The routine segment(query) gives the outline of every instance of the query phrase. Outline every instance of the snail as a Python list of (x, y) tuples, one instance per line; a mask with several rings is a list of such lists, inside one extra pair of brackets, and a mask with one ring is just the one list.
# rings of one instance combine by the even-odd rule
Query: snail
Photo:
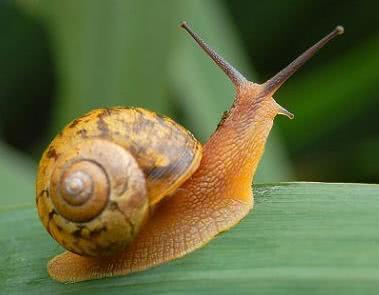
[(122, 275), (147, 269), (183, 256), (205, 245), (220, 233), (228, 230), (246, 216), (253, 207), (252, 181), (276, 114), (283, 114), (293, 119), (292, 114), (278, 104), (272, 97), (282, 84), (322, 47), (336, 36), (343, 33), (341, 25), (307, 50), (280, 72), (263, 84), (257, 84), (249, 81), (204, 42), (184, 21), (181, 25), (216, 64), (224, 71), (235, 87), (236, 95), (232, 106), (224, 115), (206, 144), (200, 144), (190, 132), (169, 118), (141, 108), (116, 107), (94, 110), (71, 122), (56, 136), (43, 154), (39, 165), (36, 183), (36, 203), (40, 219), (50, 235), (68, 251), (53, 258), (48, 264), (48, 273), (52, 278), (61, 282), (73, 282)]

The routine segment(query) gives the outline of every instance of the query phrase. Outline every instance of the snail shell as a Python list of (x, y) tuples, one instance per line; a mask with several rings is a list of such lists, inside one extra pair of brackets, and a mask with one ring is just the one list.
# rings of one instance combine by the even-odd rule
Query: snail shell
[(161, 199), (173, 193), (198, 167), (201, 157), (201, 146), (191, 133), (170, 119), (149, 111), (137, 108), (114, 108), (95, 110), (70, 123), (52, 142), (41, 158), (37, 179), (37, 204), (39, 217), (51, 236), (67, 249), (78, 254), (92, 256), (110, 255), (124, 248), (132, 241), (148, 218), (151, 211)]

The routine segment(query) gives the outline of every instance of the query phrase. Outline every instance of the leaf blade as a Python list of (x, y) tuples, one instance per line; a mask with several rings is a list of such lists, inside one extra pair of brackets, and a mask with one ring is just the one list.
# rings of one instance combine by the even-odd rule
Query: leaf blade
[(27, 291), (32, 295), (43, 291), (70, 294), (77, 293), (106, 294), (135, 294), (146, 293), (165, 294), (169, 293), (230, 294), (238, 286), (240, 294), (248, 294), (255, 289), (264, 294), (314, 294), (339, 292), (343, 289), (347, 293), (362, 292), (366, 294), (374, 293), (379, 285), (379, 253), (376, 248), (379, 237), (377, 230), (379, 223), (377, 216), (379, 205), (379, 185), (304, 183), (282, 183), (284, 184), (259, 185), (254, 189), (256, 203), (254, 211), (235, 228), (217, 238), (204, 248), (176, 261), (148, 271), (123, 277), (93, 281), (70, 285), (62, 285), (51, 280), (46, 274), (46, 261), (53, 255), (59, 252), (59, 248), (44, 231), (38, 221), (34, 207), (0, 210), (0, 222), (4, 225), (0, 230), (1, 244), (3, 251), (0, 261), (5, 267), (0, 272), (0, 276), (3, 290), (9, 293)]

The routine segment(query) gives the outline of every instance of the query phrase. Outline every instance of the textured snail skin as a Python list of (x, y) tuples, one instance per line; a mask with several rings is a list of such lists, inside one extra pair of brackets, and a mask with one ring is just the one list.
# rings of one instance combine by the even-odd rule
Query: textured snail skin
[(62, 282), (72, 282), (118, 275), (124, 275), (131, 272), (140, 271), (185, 255), (190, 252), (203, 246), (219, 233), (227, 230), (239, 222), (249, 211), (253, 206), (253, 202), (251, 185), (253, 176), (264, 149), (264, 145), (273, 123), (273, 119), (278, 112), (277, 104), (271, 97), (255, 100), (256, 92), (260, 89), (258, 84), (249, 83), (237, 89), (237, 95), (234, 105), (227, 116), (203, 148), (203, 156), (199, 169), (169, 198), (161, 202), (136, 238), (128, 248), (121, 253), (110, 257), (86, 257), (67, 252), (56, 257), (49, 262), (48, 271), (51, 277)]

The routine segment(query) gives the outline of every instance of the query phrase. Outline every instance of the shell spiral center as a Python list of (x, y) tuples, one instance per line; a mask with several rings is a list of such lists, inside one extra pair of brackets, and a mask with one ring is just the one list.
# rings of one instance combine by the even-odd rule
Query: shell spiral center
[(101, 166), (95, 162), (87, 160), (81, 160), (76, 162), (67, 164), (63, 169), (56, 169), (53, 174), (51, 186), (52, 192), (52, 200), (57, 210), (68, 220), (82, 222), (91, 220), (100, 214), (105, 207), (108, 201), (110, 188), (109, 181), (105, 172)]

